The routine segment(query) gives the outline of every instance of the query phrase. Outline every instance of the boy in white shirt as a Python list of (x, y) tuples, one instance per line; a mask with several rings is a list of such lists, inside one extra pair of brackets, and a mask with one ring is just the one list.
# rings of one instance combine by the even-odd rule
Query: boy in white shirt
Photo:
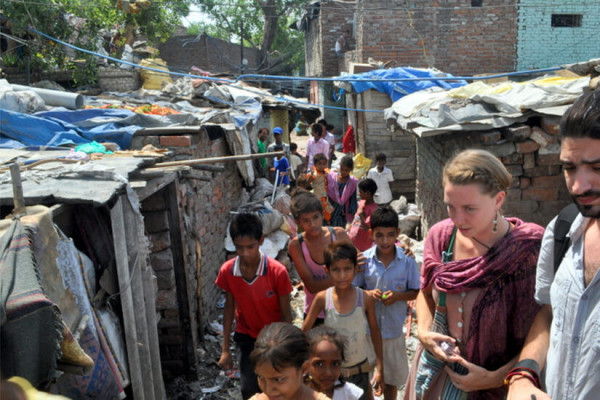
[(376, 167), (370, 169), (368, 173), (367, 177), (375, 181), (377, 185), (377, 191), (375, 194), (374, 201), (379, 205), (386, 205), (390, 203), (393, 198), (390, 186), (390, 182), (394, 181), (393, 175), (391, 170), (385, 167), (387, 159), (385, 153), (378, 153), (376, 156)]

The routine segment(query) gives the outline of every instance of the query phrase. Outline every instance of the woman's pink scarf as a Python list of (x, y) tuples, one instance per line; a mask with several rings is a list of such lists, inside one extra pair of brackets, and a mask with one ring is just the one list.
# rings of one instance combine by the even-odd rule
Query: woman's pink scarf
[[(328, 183), (327, 192), (331, 200), (341, 205), (343, 205), (347, 215), (348, 214), (349, 200), (352, 195), (356, 196), (356, 190), (358, 182), (357, 178), (350, 176), (349, 177), (344, 188), (341, 197), (339, 193), (339, 188), (337, 179), (339, 172), (330, 172), (327, 176)], [(352, 219), (355, 215), (351, 215)]]
[[(482, 256), (444, 263), (441, 259), (441, 252), (447, 250), (454, 225), (451, 220), (447, 219), (433, 226), (427, 236), (424, 251), (421, 282), (421, 289), (428, 289), (434, 286), (438, 290), (452, 294), (472, 289), (481, 289), (473, 307), (467, 338), (465, 359), (489, 370), (495, 370), (504, 365), (520, 352), (532, 322), (539, 309), (539, 305), (534, 300), (536, 265), (544, 229), (536, 224), (524, 222), (516, 218), (506, 218), (514, 225), (510, 233), (500, 240)], [(506, 392), (504, 388), (470, 393), (468, 399), (502, 399)]]

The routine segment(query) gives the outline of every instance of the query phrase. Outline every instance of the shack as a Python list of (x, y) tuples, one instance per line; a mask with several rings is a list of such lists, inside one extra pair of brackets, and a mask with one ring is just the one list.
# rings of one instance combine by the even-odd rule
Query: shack
[[(27, 221), (30, 213), (43, 216), (26, 225), (26, 231), (38, 232), (39, 219), (43, 219), (46, 230), (32, 239), (36, 259), (46, 254), (45, 263), (32, 266), (31, 271), (43, 270), (39, 292), (47, 297), (48, 310), (61, 310), (36, 332), (56, 323), (54, 339), (41, 342), (35, 351), (46, 354), (45, 364), (28, 358), (27, 365), (37, 367), (32, 371), (15, 370), (4, 348), (24, 349), (15, 342), (5, 342), (4, 329), (9, 326), (2, 323), (2, 373), (9, 376), (19, 372), (40, 388), (53, 382), (58, 391), (74, 398), (114, 398), (132, 395), (137, 399), (165, 398), (164, 383), (177, 376), (199, 377), (202, 354), (202, 337), (207, 323), (216, 317), (220, 292), (214, 283), (219, 267), (226, 259), (224, 244), (230, 214), (248, 199), (247, 189), (257, 184), (253, 164), (257, 126), (269, 124), (261, 104), (269, 96), (268, 92), (208, 84), (196, 93), (188, 80), (157, 91), (113, 94), (83, 99), (87, 109), (71, 110), (48, 108), (30, 92), (22, 98), (30, 100), (21, 111), (0, 108), (2, 123), (0, 142), (11, 149), (0, 152), (4, 175), (0, 185), (1, 217), (8, 217), (14, 207), (12, 183), (8, 165), (19, 165), (23, 200), (28, 212), (18, 219)], [(67, 373), (56, 359), (61, 351), (46, 352), (47, 347), (59, 349), (64, 337), (73, 337), (81, 346), (83, 364)], [(57, 259), (63, 242), (71, 244), (68, 253), (78, 262), (61, 271)], [(288, 101), (279, 99), (268, 103), (265, 108), (294, 112)], [(101, 144), (117, 143), (122, 150), (111, 151)], [(72, 274), (79, 285), (72, 289), (66, 273)], [(102, 374), (104, 386), (94, 380), (94, 372)], [(91, 154), (85, 154), (79, 146), (91, 146)]]
[(508, 192), (503, 212), (509, 216), (513, 216), (545, 226), (571, 199), (565, 185), (559, 160), (558, 125), (561, 116), (567, 109), (590, 85), (590, 78), (568, 74), (543, 77), (520, 83), (511, 81), (489, 84), (479, 81), (453, 90), (428, 89), (405, 96), (386, 110), (387, 123), (397, 134), (414, 136), (416, 140), (416, 202), (422, 212), (423, 235), (433, 224), (447, 217), (443, 201), (441, 176), (444, 163), (456, 153), (467, 148), (483, 148), (498, 156), (514, 178)]

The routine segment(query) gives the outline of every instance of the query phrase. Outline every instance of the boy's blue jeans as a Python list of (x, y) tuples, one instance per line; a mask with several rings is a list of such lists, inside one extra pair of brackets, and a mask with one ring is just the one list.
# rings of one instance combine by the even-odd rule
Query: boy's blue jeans
[(240, 372), (240, 381), (242, 396), (244, 400), (247, 400), (255, 394), (261, 392), (254, 369), (250, 360), (250, 354), (254, 348), (256, 339), (255, 339), (248, 335), (235, 332), (233, 338), (238, 350), (238, 357)]

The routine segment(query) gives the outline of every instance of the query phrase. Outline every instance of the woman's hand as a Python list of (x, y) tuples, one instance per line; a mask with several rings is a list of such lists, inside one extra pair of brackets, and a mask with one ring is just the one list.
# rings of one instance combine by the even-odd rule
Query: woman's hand
[(424, 349), (426, 350), (437, 359), (446, 362), (450, 362), (450, 358), (444, 351), (441, 346), (441, 342), (446, 342), (450, 344), (455, 350), (458, 354), (458, 349), (456, 349), (456, 343), (455, 339), (449, 336), (440, 333), (428, 331), (429, 332), (419, 333), (418, 337)]
[(507, 400), (530, 400), (535, 398), (535, 400), (551, 400), (550, 396), (533, 385), (533, 384), (528, 378), (516, 376), (510, 380), (508, 393)]
[(469, 372), (464, 376), (453, 371), (449, 365), (445, 366), (445, 370), (455, 386), (459, 389), (465, 392), (470, 392), (489, 389), (497, 388), (503, 385), (504, 374), (500, 371), (490, 371), (482, 367), (476, 365), (470, 362), (458, 355), (452, 355), (448, 357), (449, 362), (456, 362), (465, 367)]

